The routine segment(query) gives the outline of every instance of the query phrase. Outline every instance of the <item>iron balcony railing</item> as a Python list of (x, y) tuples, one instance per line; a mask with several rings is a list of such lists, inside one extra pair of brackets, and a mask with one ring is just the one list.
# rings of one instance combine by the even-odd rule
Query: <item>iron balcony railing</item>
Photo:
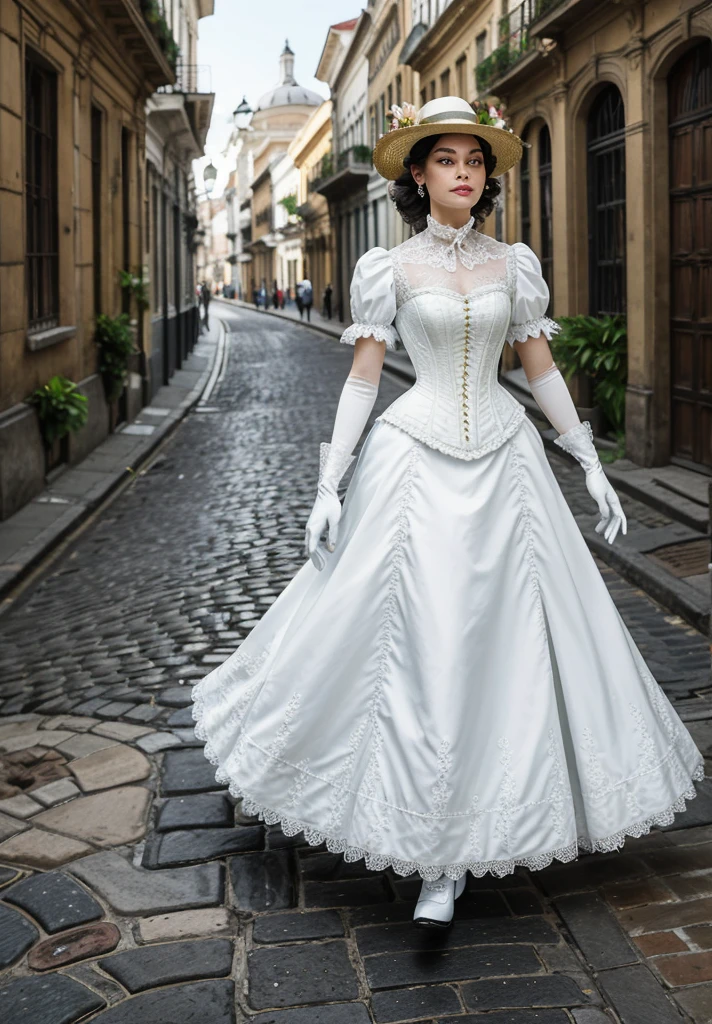
[(199, 94), (212, 93), (212, 77), (211, 66), (205, 65), (193, 65), (185, 64), (179, 61), (176, 66), (176, 84), (162, 86), (157, 91), (161, 93)]
[(478, 90), (482, 95), (490, 92), (493, 84), (509, 72), (522, 58), (535, 49), (535, 45), (531, 27), (545, 14), (565, 0), (524, 0), (499, 20), (499, 44), (492, 54), (478, 65), (476, 73)]

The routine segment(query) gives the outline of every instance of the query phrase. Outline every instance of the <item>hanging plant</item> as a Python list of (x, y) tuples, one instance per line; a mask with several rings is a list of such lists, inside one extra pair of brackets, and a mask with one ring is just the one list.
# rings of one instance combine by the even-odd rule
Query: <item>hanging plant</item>
[(102, 376), (106, 397), (110, 403), (119, 397), (127, 381), (129, 357), (138, 352), (134, 345), (128, 314), (123, 313), (115, 318), (102, 314), (98, 315), (95, 341), (99, 349), (100, 357), (99, 370)]
[(55, 375), (43, 386), (34, 391), (24, 402), (36, 408), (44, 444), (47, 449), (51, 448), (55, 441), (62, 438), (70, 432), (77, 431), (86, 423), (88, 415), (88, 397), (79, 392), (74, 382), (60, 375)]
[(135, 274), (129, 271), (119, 270), (120, 284), (121, 288), (129, 292), (136, 302), (137, 309), (139, 314), (149, 307), (148, 281), (143, 276), (143, 269), (141, 266)]

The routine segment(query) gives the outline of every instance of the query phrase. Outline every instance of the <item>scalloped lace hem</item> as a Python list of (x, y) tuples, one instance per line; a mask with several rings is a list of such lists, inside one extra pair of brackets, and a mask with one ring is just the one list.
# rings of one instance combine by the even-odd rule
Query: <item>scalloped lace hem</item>
[(369, 324), (356, 322), (345, 329), (339, 339), (341, 343), (355, 345), (356, 340), (360, 337), (372, 337), (377, 340), (385, 342), (387, 349), (397, 349), (398, 335), (396, 330), (392, 325), (376, 324)]
[(514, 408), (512, 415), (503, 430), (478, 447), (474, 448), (469, 448), (446, 441), (433, 435), (421, 426), (400, 418), (396, 413), (388, 409), (375, 418), (375, 422), (383, 421), (397, 427), (428, 446), (451, 456), (467, 461), (478, 458), (498, 448), (515, 433), (526, 415), (526, 408), (518, 402), (518, 408)]
[[(673, 823), (675, 815), (686, 810), (686, 802), (695, 798), (698, 794), (691, 782), (704, 780), (704, 759), (698, 763), (691, 774), (689, 787), (668, 807), (626, 827), (611, 835), (598, 839), (581, 836), (568, 845), (533, 855), (493, 861), (469, 861), (436, 865), (402, 859), (351, 845), (345, 837), (327, 833), (313, 827), (309, 823), (267, 806), (254, 799), (226, 774), (220, 765), (219, 759), (207, 737), (202, 722), (202, 701), (197, 691), (192, 709), (196, 738), (205, 741), (204, 755), (216, 769), (216, 783), (227, 784), (230, 795), (243, 801), (243, 812), (247, 815), (256, 815), (267, 824), (279, 824), (285, 836), (291, 837), (301, 832), (310, 846), (326, 845), (328, 851), (343, 854), (345, 862), (354, 862), (363, 859), (368, 870), (381, 871), (391, 867), (397, 875), (406, 876), (416, 872), (425, 880), (435, 880), (443, 874), (455, 881), (469, 871), (477, 878), (489, 873), (499, 878), (514, 872), (518, 865), (533, 871), (545, 868), (555, 860), (567, 863), (576, 859), (580, 851), (587, 853), (615, 851), (624, 845), (626, 837), (638, 838), (649, 833), (655, 825), (668, 825)], [(194, 692), (201, 686), (197, 683)]]

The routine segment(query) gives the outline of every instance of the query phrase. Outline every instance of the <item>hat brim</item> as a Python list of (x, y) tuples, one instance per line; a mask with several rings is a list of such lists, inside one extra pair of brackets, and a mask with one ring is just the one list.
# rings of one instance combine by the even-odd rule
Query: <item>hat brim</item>
[(410, 126), (393, 130), (387, 133), (378, 140), (373, 151), (373, 165), (381, 176), (389, 180), (396, 180), (405, 170), (403, 162), (415, 143), (426, 137), (443, 134), (466, 134), (478, 136), (488, 142), (497, 161), (492, 177), (496, 177), (505, 173), (521, 159), (523, 152), (523, 141), (510, 131), (490, 125), (475, 123), (463, 120)]

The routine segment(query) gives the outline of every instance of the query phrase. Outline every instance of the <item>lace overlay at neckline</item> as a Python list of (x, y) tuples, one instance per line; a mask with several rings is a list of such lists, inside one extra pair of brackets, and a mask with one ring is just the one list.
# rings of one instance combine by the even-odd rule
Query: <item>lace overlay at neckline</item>
[(505, 257), (510, 247), (478, 231), (471, 216), (466, 224), (458, 228), (442, 224), (428, 214), (426, 228), (391, 250), (391, 257), (402, 264), (419, 264), (454, 274), (460, 269), (469, 271), (492, 260), (500, 260)]

